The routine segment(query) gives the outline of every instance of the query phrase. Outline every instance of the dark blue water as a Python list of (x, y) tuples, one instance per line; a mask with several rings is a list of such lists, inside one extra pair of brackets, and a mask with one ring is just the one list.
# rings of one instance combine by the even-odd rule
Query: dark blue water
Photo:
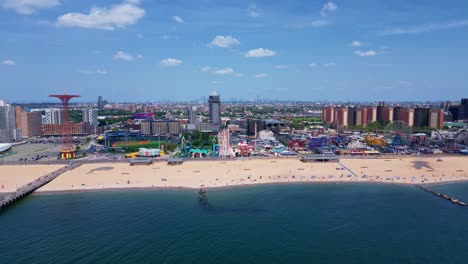
[(441, 193), (446, 194), (452, 197), (459, 199), (468, 203), (468, 183), (440, 183), (438, 184), (430, 184), (426, 186), (430, 188), (430, 189)]
[[(411, 186), (376, 184), (312, 184), (308, 185), (274, 185), (208, 190), (208, 209), (199, 205), (196, 191), (186, 190), (129, 190), (37, 195), (31, 196), (0, 215), (0, 263), (468, 263), (468, 208), (456, 206)], [(451, 191), (467, 193), (468, 183), (440, 186), (447, 194)]]

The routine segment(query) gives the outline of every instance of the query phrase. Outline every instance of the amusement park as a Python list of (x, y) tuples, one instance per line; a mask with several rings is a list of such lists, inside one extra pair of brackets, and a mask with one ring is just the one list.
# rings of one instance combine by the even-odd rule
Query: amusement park
[(106, 137), (106, 145), (116, 152), (123, 152), (127, 158), (146, 157), (162, 157), (166, 155), (173, 157), (195, 159), (218, 158), (253, 157), (284, 157), (317, 154), (331, 154), (345, 156), (412, 155), (453, 154), (467, 154), (468, 136), (468, 130), (434, 130), (429, 133), (413, 132), (413, 128), (403, 121), (396, 121), (386, 123), (382, 130), (370, 131), (337, 130), (326, 126), (317, 125), (307, 130), (283, 132), (289, 129), (285, 126), (279, 129), (264, 129), (250, 136), (231, 129), (227, 127), (222, 128), (216, 133), (201, 132), (196, 130), (189, 133), (182, 133), (178, 136), (143, 136), (137, 131), (127, 131), (107, 132)]
[(376, 155), (387, 154), (398, 155), (445, 154), (457, 153), (462, 154), (466, 154), (466, 148), (468, 139), (466, 130), (451, 132), (446, 132), (434, 131), (429, 135), (425, 133), (413, 133), (412, 128), (402, 121), (395, 121), (386, 125), (383, 131), (377, 132), (346, 131), (338, 132), (334, 130), (329, 130), (319, 137), (313, 137), (309, 138), (309, 150), (313, 150), (317, 153), (334, 153), (338, 155)]
[(401, 155), (459, 154), (466, 154), (466, 147), (468, 143), (468, 132), (464, 130), (456, 132), (433, 131), (430, 135), (423, 133), (413, 133), (412, 128), (402, 121), (395, 121), (386, 125), (384, 130), (379, 132), (339, 131), (328, 129), (320, 128), (304, 133), (281, 135), (268, 130), (262, 130), (255, 136), (248, 136), (236, 133), (227, 128), (221, 130), (215, 135), (197, 132), (180, 136), (178, 146), (172, 155), (183, 158), (217, 158), (252, 157), (282, 157), (315, 154), (330, 154), (356, 156)]
[[(117, 116), (102, 116), (101, 122), (97, 122), (99, 113), (108, 115), (112, 113), (111, 108), (100, 111), (88, 108), (82, 109), (83, 121), (90, 122), (92, 113), (95, 124), (89, 123), (87, 133), (75, 120), (71, 122), (71, 116), (76, 116), (76, 110), (70, 109), (70, 101), (80, 95), (59, 94), (49, 95), (61, 101), (61, 110), (45, 111), (44, 122), (52, 122), (56, 119), (61, 122), (55, 124), (49, 123), (43, 124), (44, 137), (34, 140), (44, 144), (48, 141), (51, 146), (37, 146), (38, 152), (48, 152), (43, 154), (22, 154), (21, 146), (7, 147), (3, 155), (18, 161), (44, 159), (46, 155), (49, 160), (55, 156), (62, 160), (88, 158), (95, 159), (118, 158), (176, 158), (197, 159), (249, 157), (289, 157), (320, 154), (349, 156), (410, 155), (468, 154), (468, 131), (465, 121), (461, 120), (457, 127), (451, 128), (455, 123), (444, 124), (445, 113), (443, 109), (434, 107), (406, 106), (389, 106), (381, 102), (377, 105), (357, 106), (327, 106), (303, 111), (308, 105), (294, 107), (287, 104), (286, 108), (295, 113), (293, 117), (286, 111), (278, 112), (274, 106), (249, 107), (240, 105), (231, 105), (229, 110), (221, 105), (220, 96), (214, 92), (209, 96), (208, 104), (202, 107), (184, 105), (171, 115), (172, 106), (164, 112), (144, 107), (139, 111), (135, 109), (125, 110), (118, 108), (114, 111)], [(466, 106), (464, 99), (458, 109)]]

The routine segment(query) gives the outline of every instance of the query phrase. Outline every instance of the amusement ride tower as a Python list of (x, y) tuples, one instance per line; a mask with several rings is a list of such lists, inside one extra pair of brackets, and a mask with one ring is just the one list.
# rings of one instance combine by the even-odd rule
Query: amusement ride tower
[(69, 103), (70, 99), (81, 96), (77, 95), (70, 95), (65, 94), (61, 95), (49, 95), (49, 97), (54, 97), (58, 98), (62, 101), (63, 109), (63, 115), (62, 132), (61, 159), (71, 159), (75, 158), (75, 148), (73, 144), (72, 137), (71, 125), (69, 121), (68, 110), (69, 112)]
[(219, 157), (231, 157), (232, 155), (232, 149), (230, 143), (230, 130), (228, 129), (223, 129), (218, 132), (218, 146)]

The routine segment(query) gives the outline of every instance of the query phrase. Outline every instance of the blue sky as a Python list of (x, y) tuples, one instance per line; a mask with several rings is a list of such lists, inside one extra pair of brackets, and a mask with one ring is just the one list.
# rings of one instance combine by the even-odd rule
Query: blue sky
[(468, 94), (468, 1), (460, 0), (447, 1), (375, 0), (335, 1), (296, 0), (282, 1), (167, 0), (163, 1), (137, 0), (94, 1), (86, 0), (0, 0), (0, 97), (10, 101), (48, 101), (47, 94), (65, 92), (83, 95), (81, 101), (95, 101), (99, 94), (110, 101), (128, 101), (195, 100), (215, 90), (225, 98), (249, 99), (254, 97), (291, 100), (365, 101), (380, 100), (394, 101), (458, 99)]

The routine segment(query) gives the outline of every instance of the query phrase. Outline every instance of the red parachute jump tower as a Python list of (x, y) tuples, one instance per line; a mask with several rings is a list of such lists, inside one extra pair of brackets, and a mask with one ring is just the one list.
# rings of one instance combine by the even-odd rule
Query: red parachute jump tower
[(69, 117), (68, 113), (69, 109), (69, 103), (70, 99), (81, 96), (77, 95), (70, 95), (65, 94), (61, 95), (49, 95), (49, 97), (54, 97), (58, 98), (62, 101), (63, 109), (62, 135), (61, 155), (61, 159), (71, 159), (75, 158), (75, 148), (72, 140), (72, 136), (71, 125), (69, 121)]

